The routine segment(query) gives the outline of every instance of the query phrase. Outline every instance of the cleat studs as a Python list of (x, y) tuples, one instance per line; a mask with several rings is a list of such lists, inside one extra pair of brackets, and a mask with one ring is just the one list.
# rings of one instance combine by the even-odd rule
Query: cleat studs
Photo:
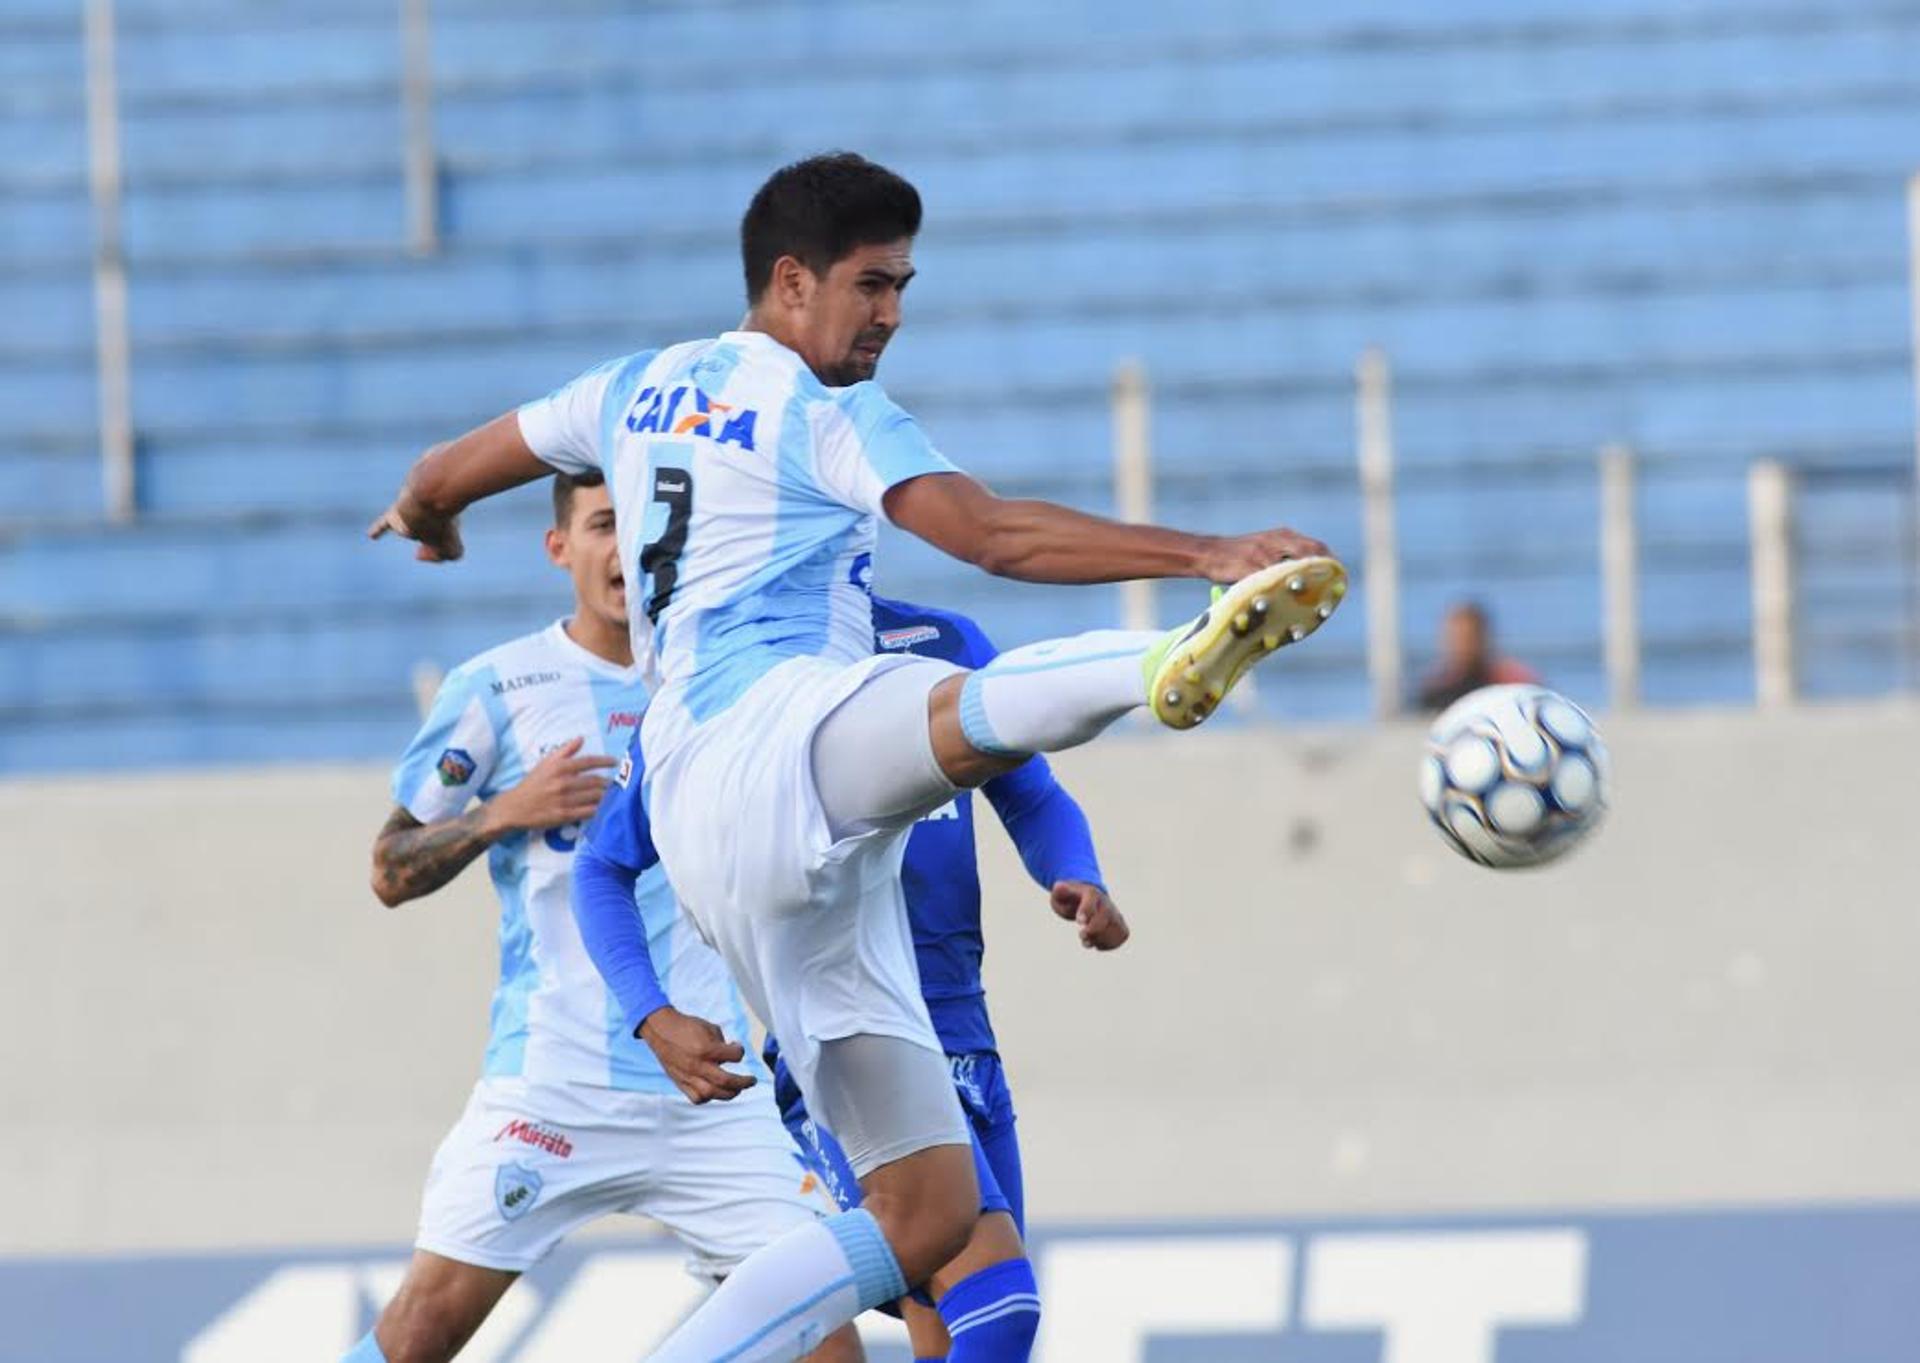
[(1252, 623), (1248, 612), (1242, 611), (1233, 617), (1229, 627), (1237, 637), (1243, 637), (1250, 632)]
[(1306, 583), (1303, 577), (1295, 576), (1287, 584), (1288, 589), (1292, 594), (1299, 595), (1305, 590)]
[(1216, 705), (1223, 699), (1224, 693), (1219, 687), (1212, 687), (1207, 690), (1207, 700), (1209, 704), (1209, 708)]
[(1197, 666), (1189, 665), (1182, 674), (1182, 679), (1190, 685), (1199, 686), (1202, 680), (1202, 675)]
[(1330, 618), (1333, 609), (1331, 605), (1322, 603), (1316, 610), (1316, 614), (1319, 619), (1323, 621)]
[(1261, 641), (1261, 645), (1264, 650), (1270, 652), (1278, 648), (1280, 644), (1280, 639), (1278, 635), (1264, 635)]
[(1263, 619), (1269, 612), (1269, 603), (1265, 597), (1256, 597), (1250, 604), (1250, 609), (1254, 618)]
[(1306, 631), (1300, 626), (1296, 625), (1290, 627), (1287, 633), (1289, 642), (1299, 642), (1304, 636)]
[(1164, 695), (1163, 699), (1166, 706), (1177, 709), (1182, 703), (1182, 694), (1176, 689), (1169, 689)]

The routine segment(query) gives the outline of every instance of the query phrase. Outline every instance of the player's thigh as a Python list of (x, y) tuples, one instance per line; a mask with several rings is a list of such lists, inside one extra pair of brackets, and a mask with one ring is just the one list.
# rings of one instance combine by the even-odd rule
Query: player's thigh
[(481, 1326), (518, 1275), (512, 1272), (463, 1263), (426, 1251), (416, 1250), (398, 1291), (382, 1311), (374, 1331), (382, 1352), (395, 1363), (440, 1363), (454, 1357)]
[(511, 1080), (484, 1080), (477, 1086), (466, 1111), (436, 1152), (423, 1196), (416, 1248), (459, 1263), (510, 1273), (522, 1272), (539, 1262), (560, 1240), (587, 1222), (615, 1212), (633, 1199), (657, 1159), (655, 1127), (666, 1098), (654, 1095), (604, 1093), (594, 1110), (577, 1094)]
[(831, 836), (838, 840), (885, 828), (904, 828), (952, 798), (957, 784), (946, 774), (936, 753), (932, 728), (932, 696), (949, 680), (962, 674), (953, 664), (930, 659), (902, 658), (901, 665), (877, 671), (817, 726), (810, 741), (814, 787)]
[(688, 1250), (690, 1270), (703, 1277), (721, 1279), (750, 1254), (789, 1231), (840, 1211), (821, 1176), (791, 1137), (765, 1091), (756, 1088), (728, 1102), (677, 1105), (664, 1124), (667, 1140), (661, 1168), (643, 1194), (624, 1209), (654, 1218), (671, 1230)]

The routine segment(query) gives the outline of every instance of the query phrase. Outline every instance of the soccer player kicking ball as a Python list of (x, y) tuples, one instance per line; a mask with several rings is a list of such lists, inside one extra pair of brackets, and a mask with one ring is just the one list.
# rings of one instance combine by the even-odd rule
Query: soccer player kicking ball
[[(481, 654), (452, 672), (394, 776), (395, 809), (374, 845), (373, 889), (389, 907), (435, 891), (485, 851), (501, 903), (501, 967), (482, 1079), (430, 1167), (414, 1261), (393, 1300), (348, 1363), (443, 1363), (464, 1347), (517, 1276), (585, 1222), (619, 1211), (653, 1216), (679, 1235), (697, 1277), (720, 1279), (756, 1248), (836, 1210), (808, 1186), (792, 1141), (764, 1093), (710, 1108), (685, 1101), (650, 1050), (610, 1017), (608, 991), (582, 946), (569, 905), (569, 871), (580, 826), (599, 804), (614, 753), (623, 750), (649, 698), (630, 653), (612, 506), (598, 476), (560, 476), (555, 482), (549, 556), (572, 575), (576, 597), (571, 618)], [(679, 913), (663, 872), (654, 871), (625, 902), (625, 913), (667, 972), (678, 1005), (747, 1035), (742, 1006), (720, 960)], [(863, 1355), (850, 1326), (826, 1343), (816, 1359), (856, 1363)]]
[[(547, 473), (605, 470), (618, 514), (636, 650), (660, 681), (642, 728), (653, 835), (675, 889), (784, 1051), (815, 1118), (837, 1134), (863, 1190), (862, 1208), (794, 1231), (750, 1257), (654, 1354), (655, 1363), (790, 1363), (855, 1314), (918, 1288), (966, 1247), (980, 1211), (969, 1130), (918, 984), (898, 873), (907, 833), (922, 815), (1038, 754), (1079, 746), (1142, 705), (1177, 730), (1202, 722), (1253, 662), (1316, 629), (1345, 594), (1345, 572), (1318, 541), (1284, 529), (1223, 538), (1107, 521), (1046, 502), (1002, 499), (958, 471), (870, 378), (900, 319), (921, 212), (917, 191), (894, 173), (842, 153), (783, 167), (756, 193), (741, 226), (749, 312), (740, 330), (618, 359), (423, 456), (369, 534), (404, 534), (428, 562), (459, 557), (458, 513), (477, 499)], [(1209, 609), (1171, 634), (1103, 630), (1016, 649), (973, 671), (936, 659), (873, 652), (867, 579), (881, 515), (956, 557), (1002, 576), (1060, 584), (1187, 576), (1231, 585)], [(689, 1096), (717, 1093), (740, 1049), (703, 1021), (663, 1010), (642, 1032)]]

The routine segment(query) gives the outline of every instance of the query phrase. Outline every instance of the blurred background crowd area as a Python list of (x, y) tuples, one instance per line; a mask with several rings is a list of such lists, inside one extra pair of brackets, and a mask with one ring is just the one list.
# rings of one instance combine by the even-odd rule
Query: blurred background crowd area
[[(1364, 600), (1392, 573), (1391, 617), (1329, 632), (1259, 702), (1279, 719), (1361, 719), (1457, 679), (1448, 608), (1479, 603), (1511, 658), (1587, 703), (1622, 695), (1608, 637), (1601, 449), (1625, 454), (1634, 697), (1658, 705), (1763, 700), (1752, 562), (1756, 463), (1784, 475), (1795, 695), (1859, 697), (1909, 689), (1916, 679), (1908, 179), (1920, 157), (1920, 6), (1903, 0), (1372, 0), (1341, 6), (1199, 3), (606, 3), (578, 0), (4, 0), (0, 30), (0, 770), (388, 755), (414, 717), (413, 679), (560, 611), (564, 594), (539, 557), (537, 495), (474, 516), (466, 564), (432, 572), (359, 537), (417, 451), (620, 353), (731, 327), (743, 311), (734, 228), (751, 189), (779, 162), (827, 147), (854, 147), (914, 179), (929, 210), (904, 332), (881, 379), (958, 463), (1004, 489), (1124, 512), (1115, 452), (1134, 414), (1156, 517), (1202, 530), (1293, 523), (1348, 553)], [(879, 587), (976, 612), (1005, 643), (1119, 618), (1120, 593), (1011, 587), (889, 543)], [(1391, 560), (1380, 559), (1358, 461), (1370, 347), (1378, 439), (1391, 449)], [(1189, 598), (1163, 588), (1156, 611), (1177, 619)]]

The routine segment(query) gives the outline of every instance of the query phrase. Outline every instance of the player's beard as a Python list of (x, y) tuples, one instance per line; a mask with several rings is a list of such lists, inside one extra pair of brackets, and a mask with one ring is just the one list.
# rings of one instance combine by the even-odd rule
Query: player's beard
[(877, 372), (878, 364), (891, 335), (883, 332), (869, 332), (856, 337), (841, 365), (843, 376), (840, 381), (844, 385), (873, 378)]

